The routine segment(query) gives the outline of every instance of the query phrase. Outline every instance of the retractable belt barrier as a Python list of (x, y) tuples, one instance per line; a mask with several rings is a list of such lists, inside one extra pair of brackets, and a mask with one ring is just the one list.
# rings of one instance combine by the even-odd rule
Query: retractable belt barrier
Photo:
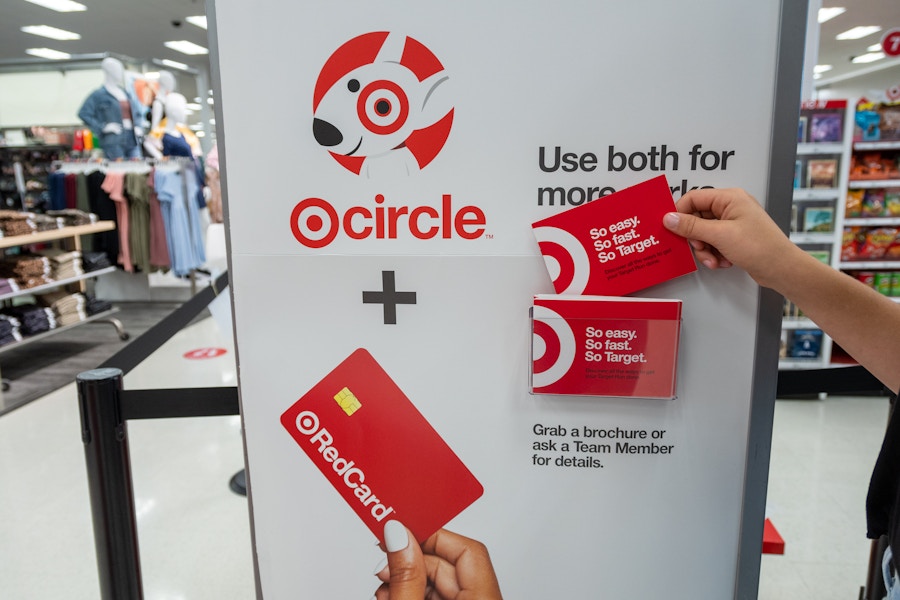
[(238, 391), (236, 387), (130, 390), (123, 390), (123, 377), (187, 325), (214, 299), (228, 287), (228, 276), (226, 272), (157, 324), (95, 369), (79, 374), (76, 378), (86, 463), (101, 596), (102, 600), (141, 600), (143, 596), (138, 541), (126, 422), (137, 419), (239, 415)]

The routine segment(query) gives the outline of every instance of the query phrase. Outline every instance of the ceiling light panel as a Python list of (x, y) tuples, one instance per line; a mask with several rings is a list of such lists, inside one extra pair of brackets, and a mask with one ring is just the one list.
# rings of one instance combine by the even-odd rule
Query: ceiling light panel
[(167, 41), (163, 44), (168, 48), (189, 55), (204, 55), (209, 53), (208, 49), (186, 40), (178, 40), (176, 41)]
[(843, 7), (833, 7), (823, 8), (825, 7), (818, 9), (818, 15), (817, 19), (820, 24), (828, 21), (842, 14), (847, 10)]
[(27, 54), (38, 57), (56, 60), (71, 59), (71, 54), (47, 48), (31, 48), (24, 50)]
[(182, 70), (187, 70), (190, 68), (187, 64), (175, 61), (168, 59), (162, 59), (160, 62), (164, 65)]
[(851, 40), (860, 39), (878, 32), (883, 29), (879, 26), (858, 26), (841, 33), (836, 36), (836, 40)]
[(871, 52), (866, 54), (855, 57), (851, 61), (856, 64), (865, 63), (870, 63), (885, 58), (886, 55), (882, 52)]
[(70, 0), (25, 0), (28, 2), (59, 12), (77, 12), (84, 11), (88, 8), (84, 5)]
[(190, 23), (205, 30), (208, 29), (207, 18), (204, 14), (200, 16), (188, 16), (185, 20)]
[(33, 26), (25, 26), (21, 27), (21, 31), (35, 35), (62, 41), (77, 40), (81, 39), (81, 35), (73, 32), (45, 25), (35, 25)]

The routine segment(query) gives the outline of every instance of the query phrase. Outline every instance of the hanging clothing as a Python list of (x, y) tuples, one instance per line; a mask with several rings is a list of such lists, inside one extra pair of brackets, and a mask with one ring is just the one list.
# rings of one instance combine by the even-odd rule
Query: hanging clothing
[(173, 135), (169, 133), (164, 133), (162, 137), (163, 151), (164, 156), (172, 156), (190, 158), (192, 162), (199, 185), (196, 193), (191, 196), (197, 204), (200, 209), (205, 208), (206, 202), (202, 192), (202, 187), (205, 177), (203, 170), (200, 166), (193, 153), (193, 149), (187, 137), (183, 135)]
[(146, 179), (146, 183), (149, 190), (150, 248), (150, 261), (152, 266), (167, 270), (171, 267), (171, 262), (163, 217), (160, 203), (154, 188), (154, 175), (152, 172)]
[(90, 207), (90, 212), (96, 214), (100, 220), (113, 221), (118, 229), (93, 234), (93, 250), (105, 253), (111, 266), (117, 264), (119, 252), (119, 239), (116, 206), (109, 196), (103, 189), (102, 185), (107, 175), (99, 171), (95, 171), (87, 175), (87, 185)]
[(129, 222), (130, 234), (129, 239), (132, 262), (136, 268), (145, 273), (149, 273), (155, 270), (152, 266), (150, 259), (150, 216), (149, 195), (150, 191), (148, 187), (146, 174), (134, 173), (128, 173), (125, 178), (125, 189), (129, 207)]
[(121, 264), (125, 271), (130, 273), (134, 271), (134, 267), (131, 258), (129, 236), (129, 211), (127, 201), (124, 195), (124, 172), (110, 172), (106, 174), (102, 187), (108, 194), (110, 199), (115, 203), (117, 230), (119, 234), (119, 252), (117, 256), (118, 264)]
[(192, 170), (176, 171), (157, 169), (155, 173), (154, 187), (158, 197), (165, 226), (169, 253), (174, 273), (179, 276), (186, 276), (193, 270), (199, 268), (205, 261), (205, 252), (203, 247), (199, 211), (195, 202), (190, 200), (197, 194), (196, 177)]

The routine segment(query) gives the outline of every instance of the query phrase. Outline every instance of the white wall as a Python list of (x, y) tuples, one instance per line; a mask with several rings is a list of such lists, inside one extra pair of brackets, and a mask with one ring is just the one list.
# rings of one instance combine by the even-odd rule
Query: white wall
[(87, 70), (30, 72), (26, 73), (0, 73), (0, 127), (20, 127), (38, 125), (50, 126), (81, 125), (77, 113), (86, 97), (104, 81), (101, 69), (89, 69)]

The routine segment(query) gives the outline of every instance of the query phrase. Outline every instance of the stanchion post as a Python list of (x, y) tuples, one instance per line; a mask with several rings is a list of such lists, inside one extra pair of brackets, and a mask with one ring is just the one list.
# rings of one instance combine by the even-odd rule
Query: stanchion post
[(84, 444), (101, 595), (102, 600), (139, 600), (143, 599), (134, 500), (126, 425), (121, 416), (119, 393), (122, 388), (123, 371), (116, 368), (101, 368), (81, 373), (76, 378), (82, 422), (82, 436)]

